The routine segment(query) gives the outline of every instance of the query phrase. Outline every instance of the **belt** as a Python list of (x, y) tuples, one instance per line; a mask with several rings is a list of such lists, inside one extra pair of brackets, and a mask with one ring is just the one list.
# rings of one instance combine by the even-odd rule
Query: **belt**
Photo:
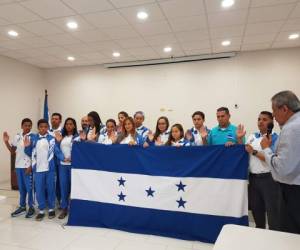
[(265, 173), (258, 173), (260, 174), (249, 173), (249, 176), (254, 177), (261, 178), (270, 176), (272, 174), (269, 172)]

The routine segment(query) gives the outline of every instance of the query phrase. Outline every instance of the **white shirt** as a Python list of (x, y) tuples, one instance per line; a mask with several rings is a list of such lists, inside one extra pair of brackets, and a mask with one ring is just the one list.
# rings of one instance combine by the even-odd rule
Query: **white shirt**
[(123, 139), (120, 143), (121, 144), (129, 144), (130, 141), (134, 141), (133, 137), (129, 134), (128, 136)]
[(144, 138), (146, 138), (148, 134), (150, 131), (150, 130), (143, 125), (139, 126), (141, 127), (136, 128), (136, 132)]
[[(49, 152), (49, 143), (45, 134), (45, 138), (40, 139), (37, 141), (36, 148), (36, 172), (45, 172), (49, 170), (48, 154)], [(42, 137), (40, 134), (39, 137)]]
[[(107, 132), (103, 134), (100, 134), (99, 138), (98, 139), (98, 143), (107, 145), (111, 145), (113, 143), (111, 139), (109, 137)], [(117, 132), (114, 132), (115, 136), (116, 138), (117, 136)]]
[[(62, 140), (60, 144), (60, 148), (65, 158), (71, 158), (72, 141), (73, 135), (68, 135), (70, 136), (65, 136)], [(69, 162), (60, 161), (61, 165), (71, 165), (71, 163)]]
[(203, 144), (203, 142), (201, 134), (199, 130), (197, 130), (194, 126), (193, 129), (191, 132), (194, 138), (194, 144), (198, 146), (204, 145)]
[(16, 147), (16, 157), (15, 168), (27, 168), (31, 166), (31, 158), (27, 155), (25, 154), (24, 149), (24, 140), (25, 136), (28, 136), (30, 140), (29, 134), (30, 136), (31, 132), (30, 132), (24, 136), (23, 137), (23, 133), (19, 133), (15, 136), (13, 141), (12, 144), (13, 147)]
[[(249, 160), (249, 167), (250, 173), (256, 174), (267, 173), (271, 171), (270, 166), (265, 162), (261, 160), (257, 157), (252, 155), (250, 155)], [(252, 149), (259, 151), (257, 152), (261, 152), (262, 150), (260, 143), (263, 137), (261, 135), (258, 139), (255, 135), (256, 134), (252, 134), (248, 137), (246, 145), (247, 144), (249, 144), (254, 148)]]
[(61, 134), (62, 128), (60, 126), (56, 129), (52, 129), (52, 128), (48, 131), (48, 135), (49, 134), (54, 137), (55, 137), (55, 133), (58, 132), (60, 132)]
[(179, 141), (175, 142), (171, 142), (171, 146), (190, 146), (190, 143), (184, 140), (184, 138), (180, 139)]
[(169, 131), (164, 131), (166, 132), (161, 133), (159, 136), (161, 143), (164, 145), (168, 140), (170, 133)]

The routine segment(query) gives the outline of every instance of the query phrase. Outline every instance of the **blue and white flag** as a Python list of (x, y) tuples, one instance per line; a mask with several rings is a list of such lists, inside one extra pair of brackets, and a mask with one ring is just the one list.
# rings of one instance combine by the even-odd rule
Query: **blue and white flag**
[(48, 102), (48, 97), (47, 90), (45, 90), (44, 104), (43, 111), (43, 118), (48, 121), (49, 121), (49, 117)]
[(81, 142), (83, 143), (74, 143), (72, 151), (72, 180), (70, 213), (68, 225), (99, 227), (112, 228), (132, 232), (159, 235), (189, 240), (196, 240), (214, 243), (224, 224), (248, 225), (247, 178), (248, 156), (243, 146), (235, 146), (227, 148), (223, 146), (188, 147), (152, 147), (146, 148), (124, 145), (116, 145), (110, 146)]

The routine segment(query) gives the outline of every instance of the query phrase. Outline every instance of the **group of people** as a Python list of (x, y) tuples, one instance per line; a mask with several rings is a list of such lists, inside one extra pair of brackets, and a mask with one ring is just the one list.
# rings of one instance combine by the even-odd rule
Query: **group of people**
[[(124, 110), (118, 113), (118, 123), (113, 119), (109, 119), (103, 125), (98, 112), (92, 111), (81, 119), (81, 128), (78, 129), (75, 119), (67, 118), (62, 126), (62, 116), (58, 113), (52, 113), (50, 124), (44, 118), (38, 121), (38, 134), (31, 133), (32, 121), (28, 118), (23, 119), (21, 124), (22, 132), (16, 135), (11, 143), (7, 132), (3, 133), (4, 142), (11, 153), (16, 153), (16, 172), (20, 195), (19, 207), (10, 216), (15, 217), (25, 213), (27, 218), (33, 217), (35, 213), (34, 204), (33, 187), (35, 192), (39, 211), (36, 216), (36, 220), (41, 221), (45, 216), (45, 209), (48, 208), (48, 219), (55, 218), (56, 199), (61, 212), (58, 218), (63, 219), (68, 215), (69, 199), (71, 183), (72, 145), (74, 141), (82, 142), (86, 141), (108, 145), (115, 144), (121, 144), (136, 145), (145, 147), (158, 146), (191, 146), (220, 145), (231, 146), (237, 144), (245, 144), (245, 150), (250, 154), (249, 167), (249, 199), (256, 226), (262, 228), (266, 228), (266, 213), (270, 229), (287, 231), (300, 233), (300, 158), (299, 154), (300, 146), (300, 107), (299, 99), (292, 91), (284, 91), (279, 93), (272, 98), (272, 105), (273, 113), (266, 111), (260, 112), (258, 116), (258, 131), (245, 139), (246, 132), (243, 125), (236, 126), (230, 123), (230, 113), (228, 108), (224, 107), (217, 109), (217, 115), (218, 125), (210, 130), (205, 125), (205, 114), (199, 110), (192, 114), (193, 128), (184, 131), (182, 124), (176, 123), (170, 127), (168, 118), (164, 116), (158, 118), (154, 132), (143, 125), (145, 117), (144, 112), (138, 111), (131, 118)], [(273, 114), (282, 129), (279, 136), (270, 130), (273, 126)], [(293, 194), (289, 195), (292, 189)], [(26, 210), (26, 201), (28, 206)]]

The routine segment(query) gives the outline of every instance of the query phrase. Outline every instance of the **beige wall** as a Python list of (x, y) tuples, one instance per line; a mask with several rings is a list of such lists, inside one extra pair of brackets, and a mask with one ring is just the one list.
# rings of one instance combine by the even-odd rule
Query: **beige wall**
[(25, 117), (30, 117), (34, 122), (34, 127), (41, 111), (41, 102), (45, 86), (44, 85), (43, 71), (35, 67), (17, 61), (9, 58), (0, 56), (0, 101), (1, 99), (0, 112), (1, 116), (0, 131), (1, 140), (0, 147), (0, 183), (7, 181), (10, 177), (9, 161), (10, 157), (8, 152), (2, 140), (2, 132), (7, 130), (12, 139), (13, 135), (20, 131), (20, 126), (21, 120)]
[[(81, 116), (91, 110), (98, 111), (102, 119), (117, 118), (117, 113), (121, 110), (127, 111), (131, 114), (138, 110), (143, 110), (146, 115), (146, 125), (154, 129), (157, 117), (164, 115), (169, 116), (171, 123), (181, 122), (185, 128), (191, 127), (191, 114), (196, 110), (203, 110), (206, 114), (207, 125), (211, 127), (216, 124), (215, 111), (218, 107), (225, 105), (231, 109), (233, 123), (244, 123), (250, 133), (256, 129), (257, 112), (265, 109), (270, 110), (270, 99), (273, 94), (281, 90), (288, 89), (295, 91), (300, 97), (300, 48), (292, 49), (252, 52), (239, 54), (235, 58), (196, 62), (140, 67), (113, 69), (106, 69), (101, 66), (94, 66), (54, 69), (46, 70), (46, 83), (49, 93), (51, 111), (59, 111), (63, 113), (64, 117), (71, 116), (79, 120)], [(234, 104), (238, 104), (239, 108), (235, 109)], [(166, 110), (162, 112), (162, 108)]]
[[(1, 117), (0, 132), (6, 129), (12, 134), (16, 133), (19, 129), (20, 120), (26, 116), (32, 117), (35, 123), (41, 113), (44, 87), (48, 88), (49, 96), (49, 106), (51, 112), (57, 111), (62, 113), (64, 117), (71, 116), (79, 120), (82, 115), (92, 110), (98, 111), (104, 121), (109, 118), (117, 118), (117, 113), (121, 110), (127, 111), (131, 114), (138, 110), (143, 110), (146, 114), (146, 125), (153, 128), (158, 117), (162, 115), (169, 116), (171, 123), (180, 122), (184, 125), (185, 129), (191, 127), (191, 120), (190, 115), (196, 110), (203, 110), (206, 114), (206, 120), (209, 127), (216, 125), (215, 110), (220, 106), (226, 105), (231, 109), (233, 123), (244, 123), (248, 132), (253, 132), (256, 128), (257, 113), (262, 110), (270, 109), (270, 99), (273, 94), (281, 90), (290, 89), (300, 96), (300, 48), (242, 53), (233, 58), (199, 62), (115, 69), (106, 69), (101, 66), (91, 66), (43, 70), (0, 56)], [(0, 181), (9, 178), (9, 156), (2, 142), (0, 148), (1, 165), (0, 174)], [(234, 104), (238, 104), (239, 108), (235, 109)]]

